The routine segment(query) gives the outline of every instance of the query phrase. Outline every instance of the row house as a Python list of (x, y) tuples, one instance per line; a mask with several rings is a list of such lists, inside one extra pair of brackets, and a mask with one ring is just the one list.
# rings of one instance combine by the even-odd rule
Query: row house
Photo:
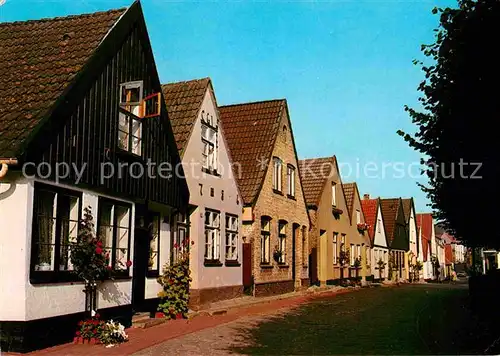
[[(195, 243), (190, 247), (190, 266), (192, 281), (190, 287), (190, 307), (196, 309), (211, 302), (241, 296), (243, 291), (242, 276), (242, 246), (240, 237), (241, 227), (242, 203), (233, 170), (232, 162), (218, 110), (216, 98), (212, 83), (209, 78), (162, 85), (162, 90), (168, 113), (190, 192), (190, 204), (189, 217), (181, 217), (178, 229), (179, 240), (177, 244), (182, 245), (182, 240), (187, 237), (188, 230), (190, 240)], [(185, 225), (187, 219), (190, 223), (189, 228)]]
[(265, 101), (224, 106), (219, 107), (221, 125), (224, 130), (242, 200), (243, 208), (241, 233), (243, 246), (242, 251), (243, 287), (252, 289), (253, 295), (258, 296), (289, 292), (309, 284), (308, 255), (308, 233), (310, 222), (306, 207), (292, 128), (286, 99)]
[(410, 278), (409, 274), (412, 270), (411, 266), (415, 266), (417, 262), (419, 245), (418, 242), (418, 230), (416, 220), (416, 212), (413, 198), (402, 199), (403, 211), (405, 216), (406, 226), (406, 230), (408, 234), (409, 245), (409, 249), (405, 256), (406, 278)]
[[(346, 197), (344, 187), (340, 176), (336, 156), (329, 157), (300, 160), (300, 170), (311, 226), (309, 237), (309, 266), (311, 277), (311, 282), (320, 284), (337, 283), (341, 278), (356, 277), (355, 259), (362, 261), (362, 266), (366, 266), (366, 249), (368, 244), (355, 223), (353, 227), (351, 212), (353, 212), (355, 222), (359, 221), (360, 226), (365, 223), (356, 186), (352, 185), (345, 188), (350, 189), (350, 202)], [(363, 267), (359, 276), (364, 278), (366, 272)]]
[(387, 278), (388, 261), (389, 251), (385, 230), (385, 226), (382, 214), (380, 198), (370, 199), (369, 194), (365, 194), (361, 202), (363, 211), (368, 228), (368, 235), (370, 239), (371, 253), (371, 257), (369, 261), (371, 268), (370, 274), (373, 276), (373, 281), (381, 281)]
[(175, 175), (153, 170), (146, 174), (146, 161), (156, 166), (164, 163), (183, 172), (165, 104), (161, 99), (161, 87), (140, 3), (136, 2), (128, 8), (90, 14), (32, 21), (0, 24), (0, 81), (2, 85), (0, 96), (0, 160), (2, 167), (0, 186), (0, 225), (6, 229), (0, 236), (0, 349), (25, 352), (71, 340), (78, 321), (83, 319), (85, 308), (84, 284), (72, 271), (69, 246), (76, 238), (84, 209), (90, 207), (95, 223), (95, 232), (104, 241), (103, 250), (110, 253), (109, 269), (113, 278), (102, 284), (97, 295), (97, 305), (102, 316), (129, 325), (134, 312), (155, 310), (160, 286), (156, 281), (162, 265), (169, 261), (177, 224), (188, 213), (189, 193), (183, 174)]
[(409, 239), (407, 231), (407, 225), (401, 198), (393, 198), (389, 199), (381, 199), (380, 201), (382, 213), (389, 250), (389, 259), (388, 270), (392, 268), (392, 276), (387, 276), (394, 280), (407, 279), (407, 270), (405, 259), (409, 250)]
[(422, 276), (424, 280), (432, 280), (435, 278), (434, 261), (436, 257), (435, 252), (435, 238), (435, 229), (432, 214), (430, 213), (417, 213), (417, 223), (419, 234), (419, 243), (421, 247), (419, 250), (419, 255), (418, 260), (423, 263), (423, 267)]

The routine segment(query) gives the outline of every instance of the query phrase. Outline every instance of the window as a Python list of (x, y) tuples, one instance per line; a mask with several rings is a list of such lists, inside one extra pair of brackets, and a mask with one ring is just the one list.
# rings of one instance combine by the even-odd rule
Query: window
[(282, 160), (277, 157), (273, 157), (273, 189), (280, 192), (282, 191)]
[(236, 261), (238, 258), (238, 217), (233, 215), (226, 214), (226, 260)]
[(130, 224), (131, 222), (130, 205), (125, 203), (115, 201), (103, 198), (99, 198), (99, 212), (97, 221), (99, 236), (103, 243), (103, 249), (110, 254), (110, 265), (113, 270), (118, 271), (125, 271), (129, 269), (126, 264), (129, 259), (129, 246), (131, 233)]
[(74, 270), (70, 260), (70, 252), (71, 244), (76, 242), (81, 209), (81, 193), (56, 188), (36, 183), (35, 188), (33, 219), (32, 242), (31, 276), (36, 278), (39, 276), (38, 272), (55, 272), (53, 277), (56, 282), (58, 272)]
[(160, 262), (159, 260), (160, 242), (161, 218), (159, 214), (158, 215), (154, 215), (152, 221), (150, 230), (151, 232), (151, 237), (149, 254), (148, 269), (150, 271), (158, 271)]
[(377, 224), (377, 232), (380, 233), (381, 231), (381, 219), (378, 219)]
[(264, 264), (269, 264), (270, 262), (270, 227), (271, 223), (270, 219), (266, 218), (262, 218), (261, 223), (261, 263)]
[(331, 199), (332, 197), (332, 206), (336, 206), (336, 183), (334, 182), (332, 182), (332, 191), (331, 195), (332, 193)]
[(219, 252), (220, 248), (219, 243), (220, 213), (215, 211), (210, 210), (206, 210), (205, 213), (205, 260), (219, 260)]
[(202, 149), (202, 168), (211, 171), (216, 171), (217, 167), (217, 135), (218, 137), (217, 124), (212, 116), (202, 111), (201, 117), (202, 119), (201, 129)]
[(142, 122), (141, 118), (142, 96), (142, 81), (125, 83), (120, 86), (120, 107), (118, 133), (118, 144), (119, 148), (137, 155), (141, 155), (142, 151)]
[(361, 247), (360, 245), (356, 245), (356, 252), (357, 250), (356, 258), (359, 258), (361, 262)]
[(371, 260), (370, 249), (369, 247), (365, 247), (366, 259), (367, 263), (366, 261), (367, 264), (371, 264)]
[(357, 224), (361, 224), (361, 214), (360, 210), (357, 209), (356, 212), (356, 218)]
[(338, 252), (338, 240), (337, 242), (338, 237), (338, 233), (336, 232), (334, 232), (333, 235), (333, 263), (336, 264), (337, 264)]
[(306, 239), (306, 228), (304, 225), (302, 228), (302, 262), (303, 266), (306, 266), (308, 263), (308, 257)]
[(354, 244), (350, 244), (350, 265), (354, 265), (355, 255), (355, 248)]
[(187, 234), (187, 218), (186, 214), (180, 212), (175, 215), (176, 232), (172, 246), (173, 247), (172, 252), (172, 258), (173, 262), (178, 261), (183, 251), (183, 247), (185, 244), (188, 237)]
[(288, 193), (287, 191), (288, 196), (293, 197), (295, 196), (295, 167), (291, 166), (293, 165), (288, 165), (287, 168), (287, 177)]
[(341, 234), (341, 246), (340, 251), (342, 252), (346, 252), (346, 248), (345, 244), (346, 236), (345, 234)]
[(286, 262), (286, 235), (287, 223), (284, 221), (280, 221), (278, 225), (278, 240), (279, 246), (278, 244), (278, 249), (281, 253), (281, 256), (278, 262), (278, 263), (285, 264)]

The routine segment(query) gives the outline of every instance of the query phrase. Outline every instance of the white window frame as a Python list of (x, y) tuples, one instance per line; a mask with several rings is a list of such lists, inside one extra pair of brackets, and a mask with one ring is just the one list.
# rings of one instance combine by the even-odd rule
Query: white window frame
[(295, 167), (292, 165), (287, 165), (287, 177), (288, 193), (287, 191), (288, 196), (293, 197), (295, 197)]
[(229, 261), (238, 261), (238, 227), (239, 225), (238, 216), (229, 214), (226, 214), (225, 216), (226, 226), (225, 224), (226, 234), (226, 255), (225, 259)]
[(338, 262), (338, 234), (337, 232), (333, 232), (333, 264), (337, 264)]
[(261, 222), (261, 250), (260, 248), (261, 256), (261, 264), (269, 264), (271, 261), (270, 243), (271, 233), (271, 220), (269, 219), (262, 219)]
[(201, 127), (202, 154), (202, 168), (211, 171), (217, 171), (217, 166), (218, 134), (218, 128), (209, 124), (209, 120), (202, 120)]
[(380, 233), (381, 233), (381, 226), (382, 222), (380, 218), (377, 220), (377, 232)]
[(357, 224), (361, 224), (362, 223), (361, 218), (361, 212), (358, 208), (356, 211), (356, 218)]
[(354, 244), (350, 244), (350, 261), (349, 261), (351, 266), (354, 265), (355, 253), (355, 246)]
[(273, 189), (277, 191), (282, 192), (282, 171), (283, 161), (278, 157), (273, 157)]
[(286, 262), (286, 245), (287, 227), (288, 223), (284, 221), (280, 221), (278, 224), (278, 249), (281, 253), (281, 256), (278, 262), (278, 263), (283, 264), (287, 263)]
[(332, 192), (331, 190), (332, 197), (331, 195), (332, 202), (332, 206), (335, 207), (336, 207), (337, 203), (336, 194), (337, 189), (336, 188), (337, 183), (336, 182), (332, 182), (331, 187)]
[(214, 210), (206, 209), (204, 217), (205, 235), (205, 252), (204, 256), (205, 260), (210, 261), (220, 261), (220, 212)]

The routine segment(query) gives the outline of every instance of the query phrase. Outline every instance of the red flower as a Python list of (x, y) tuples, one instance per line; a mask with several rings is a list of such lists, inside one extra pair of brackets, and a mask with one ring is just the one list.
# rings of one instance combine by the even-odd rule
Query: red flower
[(126, 263), (126, 266), (129, 267), (133, 264), (132, 263), (129, 259)]
[(76, 331), (76, 336), (80, 336), (81, 335), (80, 331)]
[(78, 325), (81, 326), (82, 326), (84, 322), (83, 321), (79, 321)]
[(178, 244), (176, 243), (174, 243), (174, 248), (178, 248)]
[(97, 247), (95, 251), (97, 255), (98, 254), (101, 254), (102, 252), (102, 248), (101, 247)]
[(109, 264), (106, 268), (108, 271), (112, 270), (112, 268)]
[(95, 316), (96, 319), (99, 319), (100, 318), (100, 314), (98, 313), (96, 313)]
[(102, 241), (97, 241), (97, 245), (98, 247), (102, 247), (103, 246)]

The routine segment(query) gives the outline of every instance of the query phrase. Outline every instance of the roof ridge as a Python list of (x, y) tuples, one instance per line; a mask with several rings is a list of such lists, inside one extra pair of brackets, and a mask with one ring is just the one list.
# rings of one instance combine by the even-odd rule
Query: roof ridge
[(48, 17), (39, 19), (20, 21), (0, 22), (0, 27), (2, 26), (23, 25), (35, 23), (55, 21), (60, 21), (65, 20), (92, 16), (99, 15), (116, 12), (126, 11), (130, 7), (123, 7), (119, 8), (116, 8), (103, 11), (98, 11), (90, 13), (78, 14), (73, 14), (64, 16)]
[(332, 156), (319, 157), (313, 158), (307, 158), (301, 159), (300, 158), (299, 163), (302, 162), (317, 160), (332, 160), (330, 159), (336, 160), (336, 156), (334, 155)]
[(278, 99), (273, 99), (257, 101), (247, 102), (243, 103), (239, 103), (224, 105), (219, 106), (219, 108), (230, 107), (234, 106), (238, 106), (247, 105), (264, 103), (271, 102), (279, 102), (277, 101), (285, 102), (286, 100), (286, 98), (276, 98)]
[(202, 77), (204, 78), (199, 78), (188, 80), (178, 81), (174, 82), (170, 82), (161, 84), (162, 87), (170, 85), (176, 85), (188, 83), (195, 82), (200, 82), (204, 80), (212, 81), (210, 77)]

